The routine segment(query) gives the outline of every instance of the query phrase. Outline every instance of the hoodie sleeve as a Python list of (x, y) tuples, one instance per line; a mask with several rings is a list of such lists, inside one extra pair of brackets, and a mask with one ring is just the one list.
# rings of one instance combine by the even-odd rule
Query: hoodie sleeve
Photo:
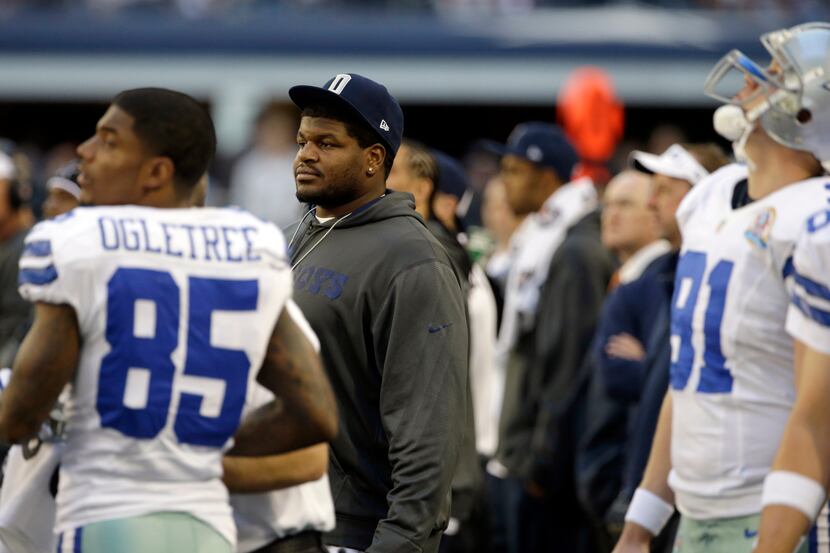
[(457, 280), (448, 264), (430, 260), (407, 268), (394, 276), (390, 290), (373, 325), (374, 349), (381, 370), (380, 411), (384, 430), (388, 438), (392, 485), (387, 497), (389, 507), (387, 516), (379, 522), (367, 553), (420, 553), (425, 543), (436, 530), (444, 527), (447, 523), (449, 494), (464, 431), (468, 362), (468, 332), (462, 293)]

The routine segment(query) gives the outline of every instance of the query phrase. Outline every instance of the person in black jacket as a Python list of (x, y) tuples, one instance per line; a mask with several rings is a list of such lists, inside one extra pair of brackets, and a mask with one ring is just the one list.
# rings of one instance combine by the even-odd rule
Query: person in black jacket
[(586, 553), (593, 552), (596, 546), (590, 521), (578, 502), (574, 478), (577, 443), (583, 426), (584, 410), (593, 407), (580, 403), (580, 390), (586, 383), (585, 359), (598, 322), (601, 305), (614, 267), (611, 257), (601, 244), (599, 215), (596, 211), (586, 216), (569, 229), (564, 241), (555, 254), (550, 266), (549, 277), (541, 291), (535, 332), (529, 339), (532, 347), (525, 384), (529, 399), (538, 406), (531, 444), (530, 470), (519, 505), (519, 516), (528, 529), (520, 539), (520, 551)]
[(590, 524), (577, 503), (573, 474), (575, 416), (574, 399), (584, 378), (581, 368), (592, 337), (614, 263), (600, 242), (596, 191), (590, 179), (570, 180), (578, 155), (559, 127), (543, 123), (526, 123), (518, 126), (508, 139), (500, 167), (510, 205), (516, 213), (528, 215), (510, 242), (516, 250), (508, 277), (504, 312), (499, 334), (499, 354), (506, 364), (507, 372), (497, 456), (487, 466), (495, 507), (503, 509), (492, 522), (506, 521), (507, 548), (510, 553), (589, 551), (590, 545)]
[(288, 94), (303, 112), (297, 138), (299, 148), (294, 164), (298, 200), (317, 206), (301, 222), (288, 246), (295, 274), (295, 298), (321, 341), (321, 353), (338, 401), (341, 432), (332, 443), (329, 469), (338, 527), (324, 538), (331, 551), (365, 551), (373, 553), (435, 553), (449, 516), (451, 483), (464, 435), (468, 401), (467, 390), (468, 331), (461, 286), (447, 255), (417, 214), (410, 195), (385, 190), (385, 181), (401, 140), (404, 119), (400, 107), (384, 86), (357, 74), (339, 74), (322, 87), (294, 86)]

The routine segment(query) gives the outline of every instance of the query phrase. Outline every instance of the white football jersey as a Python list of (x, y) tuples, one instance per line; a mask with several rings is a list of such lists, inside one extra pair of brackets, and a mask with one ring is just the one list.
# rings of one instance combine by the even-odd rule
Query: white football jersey
[(283, 237), (277, 228), (237, 209), (156, 209), (130, 206), (79, 208), (62, 217), (38, 224), (27, 237), (19, 277), (21, 295), (29, 301), (71, 305), (76, 313), (82, 340), (80, 358), (66, 406), (66, 441), (62, 459), (55, 530), (65, 532), (98, 521), (165, 511), (187, 512), (213, 526), (233, 544), (236, 538), (226, 489), (221, 481), (221, 459), (237, 427), (279, 314), (291, 294), (291, 281)]
[[(805, 221), (793, 258), (794, 278), (795, 287), (787, 318), (787, 330), (795, 337), (817, 351), (830, 355), (830, 276), (830, 207), (822, 207)], [(826, 178), (825, 185), (830, 197), (830, 178)]]
[[(231, 502), (238, 534), (237, 553), (247, 553), (258, 549), (276, 540), (308, 530), (324, 532), (332, 530), (335, 525), (335, 513), (328, 476), (325, 474), (317, 480), (271, 492), (231, 495)], [(255, 395), (251, 408), (264, 404), (273, 399), (273, 394), (255, 382)]]
[(825, 187), (828, 179), (813, 179), (796, 183), (738, 209), (731, 209), (731, 198), (736, 183), (747, 176), (744, 167), (731, 164), (695, 187), (683, 201), (677, 214), (683, 237), (672, 307), (672, 350), (671, 383), (673, 414), (670, 485), (675, 491), (677, 505), (682, 514), (698, 519), (735, 517), (758, 513), (763, 480), (771, 465), (795, 396), (792, 339), (784, 328), (793, 283), (792, 256), (804, 223), (818, 205), (827, 205), (830, 194)]
[[(238, 536), (237, 553), (247, 553), (258, 549), (276, 540), (308, 530), (324, 532), (332, 530), (335, 525), (335, 513), (328, 476), (324, 474), (320, 479), (280, 490), (262, 493), (234, 494), (230, 496)], [(293, 301), (289, 301), (286, 307), (288, 313), (313, 345), (315, 350), (319, 351), (319, 341), (299, 308)], [(255, 382), (253, 392), (245, 408), (246, 412), (266, 404), (274, 398), (273, 393)]]
[(5, 465), (3, 485), (0, 489), (0, 553), (39, 553), (55, 551), (57, 543), (53, 530), (55, 518), (55, 502), (50, 490), (50, 482), (59, 464), (63, 443), (42, 443), (32, 457), (25, 455), (23, 446), (17, 444), (10, 449)]

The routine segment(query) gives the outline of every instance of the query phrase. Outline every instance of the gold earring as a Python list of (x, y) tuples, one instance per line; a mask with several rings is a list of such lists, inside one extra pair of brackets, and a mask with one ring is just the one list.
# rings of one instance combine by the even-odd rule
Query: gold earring
[(372, 175), (374, 173), (374, 169), (370, 167), (368, 170), (369, 175)]

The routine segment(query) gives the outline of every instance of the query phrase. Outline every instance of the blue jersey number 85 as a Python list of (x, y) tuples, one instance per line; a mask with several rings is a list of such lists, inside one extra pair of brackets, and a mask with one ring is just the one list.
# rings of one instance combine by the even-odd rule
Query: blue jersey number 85
[[(143, 439), (152, 439), (165, 427), (172, 395), (175, 370), (171, 355), (179, 344), (179, 331), (182, 323), (180, 311), (180, 289), (168, 272), (148, 269), (122, 268), (116, 271), (108, 283), (106, 338), (112, 350), (102, 359), (98, 387), (97, 407), (102, 426), (115, 429), (127, 436)], [(213, 347), (210, 342), (211, 315), (214, 310), (237, 311), (253, 311), (257, 308), (258, 286), (257, 280), (226, 280), (189, 277), (189, 301), (186, 356), (183, 374), (224, 382), (224, 393), (218, 417), (203, 416), (200, 412), (204, 396), (186, 392), (180, 394), (173, 429), (179, 442), (194, 445), (220, 447), (232, 436), (238, 426), (245, 400), (250, 361), (243, 351)], [(148, 375), (146, 400), (143, 405), (126, 406), (125, 395), (131, 370), (139, 369), (141, 374)], [(154, 306), (155, 314), (154, 329), (136, 332), (136, 306), (139, 299)]]
[[(672, 308), (671, 334), (673, 338), (679, 340), (679, 345), (670, 370), (672, 389), (681, 390), (685, 388), (690, 377), (695, 357), (695, 350), (692, 341), (692, 324), (706, 268), (706, 253), (687, 251), (678, 262)], [(709, 287), (710, 293), (704, 316), (704, 333), (703, 364), (697, 390), (702, 393), (728, 393), (732, 391), (733, 377), (725, 365), (726, 361), (721, 348), (721, 329), (726, 301), (726, 294), (734, 263), (721, 259), (710, 272), (706, 283)]]

